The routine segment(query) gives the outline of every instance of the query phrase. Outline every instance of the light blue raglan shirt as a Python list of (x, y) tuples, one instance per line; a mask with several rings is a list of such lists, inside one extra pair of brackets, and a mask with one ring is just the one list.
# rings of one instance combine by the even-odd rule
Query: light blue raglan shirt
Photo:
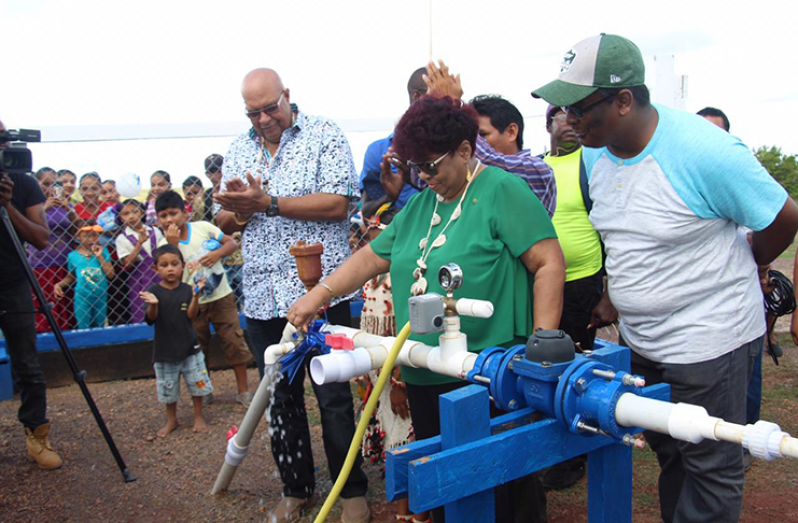
[(605, 148), (583, 150), (593, 208), (589, 219), (604, 241), (610, 298), (621, 316), (620, 332), (634, 351), (655, 362), (686, 364), (712, 360), (765, 334), (762, 298), (753, 255), (744, 235), (738, 233), (738, 224), (759, 231), (771, 224), (788, 197), (742, 142), (698, 116), (655, 104), (659, 117), (658, 127), (645, 149), (634, 158), (620, 159)]

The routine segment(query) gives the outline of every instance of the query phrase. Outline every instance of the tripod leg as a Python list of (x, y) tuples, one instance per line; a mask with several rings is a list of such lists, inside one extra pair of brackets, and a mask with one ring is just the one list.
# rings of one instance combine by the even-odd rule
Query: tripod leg
[[(49, 324), (76, 382), (79, 386), (84, 397), (123, 476), (125, 482), (131, 482), (136, 480), (127, 467), (97, 407), (85, 382), (85, 371), (81, 371), (78, 367), (49, 306), (43, 305), (41, 309)], [(29, 263), (23, 246), (5, 208), (1, 208), (0, 213), (4, 225), (14, 245), (17, 255), (25, 270), (27, 278), (34, 293), (40, 304), (48, 303), (41, 288), (35, 277)]]

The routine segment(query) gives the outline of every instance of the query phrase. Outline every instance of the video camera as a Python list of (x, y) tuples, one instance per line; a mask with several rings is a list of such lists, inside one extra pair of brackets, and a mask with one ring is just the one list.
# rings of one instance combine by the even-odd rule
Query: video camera
[(17, 130), (7, 130), (0, 133), (0, 145), (4, 144), (8, 142), (12, 142), (8, 148), (0, 149), (0, 172), (5, 172), (11, 174), (24, 174), (32, 171), (32, 156), (31, 152), (23, 142), (41, 142), (41, 131), (37, 130), (21, 129)]

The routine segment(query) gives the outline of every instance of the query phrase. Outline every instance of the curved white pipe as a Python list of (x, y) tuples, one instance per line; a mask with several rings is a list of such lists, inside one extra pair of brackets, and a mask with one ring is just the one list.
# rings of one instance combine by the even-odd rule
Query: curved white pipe
[(264, 364), (266, 366), (275, 364), (282, 356), (290, 352), (296, 348), (298, 342), (291, 341), (282, 343), (271, 345), (264, 351)]

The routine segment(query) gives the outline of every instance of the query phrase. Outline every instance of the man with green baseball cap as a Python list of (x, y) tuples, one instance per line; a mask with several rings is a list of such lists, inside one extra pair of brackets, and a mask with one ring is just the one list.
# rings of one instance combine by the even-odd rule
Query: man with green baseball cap
[(644, 85), (645, 68), (640, 50), (634, 43), (622, 37), (603, 33), (581, 41), (565, 54), (561, 63), (559, 78), (532, 92), (532, 97), (544, 99), (554, 106), (569, 106), (586, 98), (600, 88), (626, 88)]
[[(671, 401), (701, 405), (712, 415), (734, 423), (745, 423), (747, 382), (764, 340), (765, 329), (757, 267), (769, 263), (789, 246), (798, 230), (798, 207), (742, 142), (697, 115), (650, 103), (645, 81), (645, 69), (641, 53), (634, 43), (619, 36), (603, 34), (578, 42), (563, 56), (559, 78), (531, 93), (562, 109), (582, 148), (592, 207), (588, 217), (605, 245), (609, 297), (620, 316), (620, 342), (632, 350), (632, 372), (646, 377), (648, 385), (663, 382), (671, 384)], [(645, 434), (661, 465), (659, 490), (662, 519), (667, 523), (731, 523), (740, 520), (744, 476), (741, 446), (708, 440), (695, 445), (649, 432)], [(752, 246), (737, 232), (739, 224), (754, 230)]]

